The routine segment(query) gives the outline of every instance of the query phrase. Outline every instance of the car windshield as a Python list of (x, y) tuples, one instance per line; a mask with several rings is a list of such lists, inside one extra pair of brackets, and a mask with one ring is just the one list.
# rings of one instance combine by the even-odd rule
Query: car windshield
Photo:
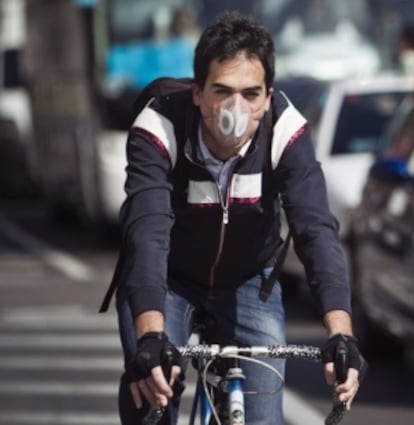
[(343, 154), (364, 153), (378, 153), (383, 149), (386, 142), (385, 131), (393, 115), (404, 98), (407, 92), (393, 92), (391, 93), (359, 94), (346, 96), (342, 105), (336, 128), (332, 150), (333, 155)]

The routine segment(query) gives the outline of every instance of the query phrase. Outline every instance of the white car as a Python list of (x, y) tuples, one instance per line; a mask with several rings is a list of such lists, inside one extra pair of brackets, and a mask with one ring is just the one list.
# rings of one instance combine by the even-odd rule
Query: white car
[[(395, 112), (407, 94), (414, 93), (414, 77), (406, 77), (394, 74), (384, 74), (363, 78), (338, 81), (326, 85), (325, 89), (318, 87), (310, 102), (301, 107), (301, 111), (308, 119), (314, 139), (317, 158), (321, 163), (325, 175), (328, 193), (328, 200), (333, 213), (339, 221), (341, 238), (346, 238), (349, 224), (349, 211), (360, 203), (363, 187), (366, 181), (367, 174), (375, 156), (381, 151), (387, 141), (387, 131)], [(290, 248), (283, 271), (290, 276), (303, 276), (303, 267)]]
[(386, 142), (386, 134), (390, 121), (398, 107), (408, 93), (414, 93), (414, 78), (390, 74), (357, 79), (346, 80), (332, 83), (329, 88), (321, 112), (319, 122), (313, 124), (315, 145), (317, 159), (321, 162), (326, 178), (329, 202), (332, 210), (341, 224), (341, 235), (345, 235), (347, 210), (356, 206), (360, 202), (362, 189), (366, 179), (367, 172), (376, 154), (380, 152)]

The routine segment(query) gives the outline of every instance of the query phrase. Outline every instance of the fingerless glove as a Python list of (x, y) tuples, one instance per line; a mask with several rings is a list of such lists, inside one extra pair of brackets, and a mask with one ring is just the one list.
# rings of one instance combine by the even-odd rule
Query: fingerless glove
[(167, 335), (163, 332), (148, 332), (137, 340), (137, 352), (135, 358), (127, 367), (127, 375), (129, 382), (136, 381), (147, 378), (151, 375), (152, 369), (158, 366), (162, 367), (167, 380), (168, 380), (171, 373), (171, 366), (176, 365), (181, 366), (181, 355), (175, 346), (169, 342)]
[(324, 364), (331, 362), (335, 363), (337, 351), (340, 345), (341, 344), (345, 344), (347, 351), (346, 368), (353, 368), (359, 371), (359, 381), (361, 382), (365, 374), (367, 368), (367, 364), (365, 360), (359, 350), (357, 344), (357, 340), (355, 337), (341, 334), (336, 334), (329, 338), (322, 348), (321, 352), (322, 360)]

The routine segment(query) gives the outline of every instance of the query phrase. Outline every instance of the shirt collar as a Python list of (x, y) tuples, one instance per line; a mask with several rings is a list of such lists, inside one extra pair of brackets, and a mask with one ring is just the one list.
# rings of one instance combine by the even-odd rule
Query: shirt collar
[[(213, 156), (208, 148), (205, 143), (202, 135), (201, 126), (201, 122), (198, 128), (198, 140), (199, 142), (197, 146), (197, 153), (199, 158), (206, 163), (222, 163), (222, 161)], [(242, 146), (238, 152), (229, 159), (232, 159), (237, 157), (241, 158), (245, 156), (247, 152), (252, 141), (252, 137)]]

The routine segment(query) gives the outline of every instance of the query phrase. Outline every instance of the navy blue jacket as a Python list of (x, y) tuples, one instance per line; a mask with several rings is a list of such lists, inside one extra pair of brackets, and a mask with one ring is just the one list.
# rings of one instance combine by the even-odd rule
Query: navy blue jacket
[(205, 290), (207, 295), (236, 287), (271, 263), (278, 248), (282, 243), (280, 232), (282, 203), (292, 233), (295, 250), (304, 265), (311, 290), (322, 314), (333, 309), (350, 310), (350, 296), (343, 256), (338, 237), (337, 224), (328, 207), (325, 181), (320, 165), (316, 160), (312, 143), (306, 121), (282, 93), (276, 93), (272, 99), (272, 109), (262, 121), (246, 154), (235, 166), (229, 186), (227, 200), (221, 200), (218, 187), (207, 170), (195, 155), (200, 114), (198, 108), (193, 105), (191, 93), (187, 91), (153, 99), (137, 117), (131, 129), (127, 144), (127, 178), (125, 186), (127, 197), (120, 214), (123, 236), (123, 245), (114, 279), (116, 285), (127, 285), (129, 301), (134, 317), (147, 309), (163, 311), (168, 275), (172, 276), (185, 287)]

